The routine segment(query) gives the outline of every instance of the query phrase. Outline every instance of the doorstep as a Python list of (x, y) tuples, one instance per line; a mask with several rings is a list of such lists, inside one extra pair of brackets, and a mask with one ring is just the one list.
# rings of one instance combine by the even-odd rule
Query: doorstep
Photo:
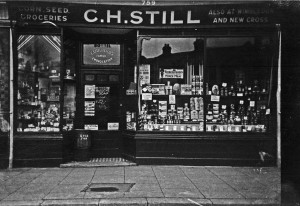
[(60, 164), (60, 168), (77, 168), (96, 167), (104, 167), (123, 166), (136, 166), (136, 163), (129, 161), (123, 158), (93, 158), (88, 161), (81, 161), (83, 162), (77, 161), (73, 161), (68, 163)]

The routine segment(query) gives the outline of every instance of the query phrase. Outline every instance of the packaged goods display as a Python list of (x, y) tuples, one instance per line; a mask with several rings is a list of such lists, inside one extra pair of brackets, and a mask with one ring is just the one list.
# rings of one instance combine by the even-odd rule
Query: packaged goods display
[[(17, 103), (16, 108), (16, 132), (61, 132), (61, 121), (62, 93), (60, 55), (60, 36), (42, 35), (20, 35), (18, 43), (18, 67), (17, 76), (18, 82), (16, 94)], [(65, 99), (66, 104), (63, 109), (63, 118), (68, 126), (68, 130), (73, 128), (73, 122), (75, 106), (70, 99)], [(71, 88), (66, 88), (68, 91), (62, 92), (67, 94), (70, 89)], [(71, 76), (70, 71), (66, 71), (68, 76)]]
[(188, 131), (211, 132), (269, 132), (271, 117), (271, 107), (272, 70), (272, 64), (266, 56), (257, 54), (266, 45), (259, 45), (268, 42), (255, 37), (243, 38), (236, 37), (220, 38), (174, 38), (155, 37), (143, 42), (138, 75), (137, 76), (137, 87), (138, 105), (136, 130), (151, 131)]
[[(166, 131), (204, 131), (204, 111), (203, 88), (203, 84), (200, 84), (200, 76), (193, 76), (193, 84), (182, 84), (176, 83), (172, 86), (169, 80), (166, 85), (158, 84), (142, 85), (141, 90), (141, 94), (152, 94), (151, 98), (149, 99), (142, 96), (141, 103), (141, 110), (139, 115), (137, 128), (140, 130), (151, 131), (155, 130)], [(127, 112), (128, 115), (131, 112)]]
[[(151, 131), (155, 130), (170, 131), (195, 131), (218, 132), (266, 132), (268, 124), (269, 110), (267, 107), (267, 101), (269, 93), (267, 87), (260, 88), (258, 80), (254, 80), (252, 85), (243, 84), (243, 81), (239, 81), (234, 85), (230, 85), (228, 89), (228, 85), (225, 81), (220, 85), (213, 84), (212, 87), (207, 83), (207, 93), (203, 93), (203, 87), (201, 86), (196, 90), (197, 92), (193, 92), (192, 85), (175, 83), (179, 86), (179, 92), (172, 95), (171, 89), (172, 85), (168, 82), (166, 86), (158, 85), (162, 88), (166, 88), (164, 93), (159, 94), (157, 85), (142, 85), (141, 94), (147, 93), (154, 94), (150, 99), (141, 99), (141, 110), (137, 121), (137, 125), (133, 126), (132, 118), (127, 118), (128, 129)], [(267, 81), (264, 85), (268, 85)], [(171, 98), (176, 98), (171, 101)]]
[[(24, 72), (21, 68), (18, 72), (19, 81), (17, 95), (17, 132), (60, 132), (60, 99), (61, 89), (59, 85), (51, 79), (46, 77), (49, 75), (49, 72), (42, 72), (30, 71)], [(51, 70), (51, 66), (49, 66), (49, 70)]]
[[(252, 85), (243, 84), (243, 80), (239, 80), (235, 85), (230, 85), (228, 91), (227, 83), (222, 83), (219, 88), (222, 88), (218, 92), (218, 85), (213, 85), (208, 92), (214, 95), (219, 95), (220, 97), (219, 101), (208, 101), (206, 113), (206, 131), (213, 132), (211, 131), (220, 132), (266, 132), (268, 124), (269, 112), (267, 108), (269, 93), (267, 87), (259, 88), (259, 80), (254, 80)], [(262, 85), (268, 85), (268, 82)]]

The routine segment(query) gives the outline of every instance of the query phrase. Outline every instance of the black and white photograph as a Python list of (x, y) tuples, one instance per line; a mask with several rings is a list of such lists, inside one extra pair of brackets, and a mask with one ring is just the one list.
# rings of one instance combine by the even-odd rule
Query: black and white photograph
[(300, 0), (105, 0), (0, 0), (0, 206), (55, 206), (74, 205), (113, 206), (221, 206), (225, 205), (240, 206), (300, 206), (300, 77)]

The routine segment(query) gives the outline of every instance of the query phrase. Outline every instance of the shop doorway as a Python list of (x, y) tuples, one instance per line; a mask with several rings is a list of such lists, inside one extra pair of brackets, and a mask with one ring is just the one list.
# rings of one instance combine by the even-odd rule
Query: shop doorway
[(78, 72), (80, 77), (78, 84), (78, 91), (79, 97), (77, 101), (77, 112), (78, 128), (90, 131), (91, 135), (91, 140), (90, 159), (113, 157), (120, 157), (122, 153), (122, 118), (122, 99), (123, 71), (122, 58), (123, 60), (122, 44), (109, 41), (103, 41), (99, 42), (86, 42), (84, 41), (80, 43), (81, 56), (80, 61), (81, 61)]
[[(123, 159), (123, 143), (122, 132), (125, 127), (125, 112), (123, 109), (125, 90), (128, 86), (127, 80), (124, 76), (128, 73), (128, 68), (134, 69), (134, 61), (127, 57), (134, 57), (136, 45), (135, 41), (136, 33), (131, 30), (87, 28), (73, 28), (64, 30), (64, 53), (65, 69), (66, 76), (69, 75), (71, 80), (67, 80), (65, 84), (66, 93), (75, 93), (72, 95), (66, 95), (65, 101), (70, 100), (67, 105), (72, 105), (75, 112), (74, 125), (74, 129), (80, 129), (89, 130), (91, 134), (90, 160), (108, 158), (114, 158)], [(68, 150), (72, 153), (77, 152)]]
[(78, 128), (91, 131), (91, 140), (90, 159), (122, 157), (122, 137), (121, 139), (122, 124), (121, 94), (122, 84), (121, 77), (122, 71), (98, 71), (82, 68), (80, 76), (80, 98), (77, 106), (78, 110), (78, 119), (79, 123)]

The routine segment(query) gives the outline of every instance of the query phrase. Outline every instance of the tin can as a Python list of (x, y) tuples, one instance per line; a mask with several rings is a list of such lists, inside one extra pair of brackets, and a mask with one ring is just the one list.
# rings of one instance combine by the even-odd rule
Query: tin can
[(131, 113), (132, 112), (128, 111), (126, 113), (126, 120), (127, 124), (129, 122), (131, 122)]

